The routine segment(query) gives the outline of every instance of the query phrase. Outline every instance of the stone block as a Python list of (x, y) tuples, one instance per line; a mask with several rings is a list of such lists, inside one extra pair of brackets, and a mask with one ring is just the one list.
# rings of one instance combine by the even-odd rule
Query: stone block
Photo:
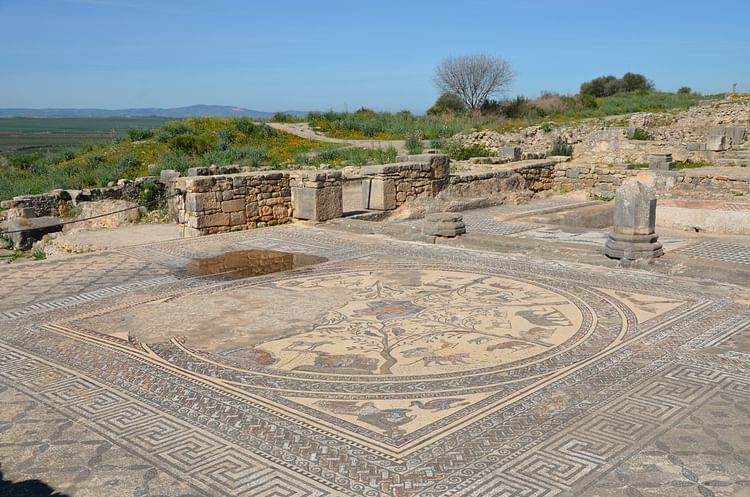
[(230, 214), (226, 213), (215, 213), (217, 214), (201, 215), (193, 215), (187, 218), (187, 226), (198, 229), (202, 229), (214, 227), (224, 227), (229, 226), (231, 221)]
[(229, 200), (222, 202), (221, 207), (222, 212), (229, 213), (239, 212), (245, 210), (245, 200), (246, 199), (242, 198), (237, 199)]
[(16, 250), (26, 250), (30, 249), (35, 241), (40, 241), (45, 234), (63, 231), (63, 227), (59, 218), (48, 216), (32, 218), (18, 217), (9, 218), (6, 223), (6, 229), (9, 233), (8, 236)]
[(247, 219), (253, 219), (258, 217), (260, 213), (259, 210), (259, 203), (255, 202), (253, 202), (246, 205), (246, 215)]
[(649, 170), (673, 170), (676, 164), (672, 159), (672, 153), (665, 153), (663, 154), (653, 154), (649, 156)]
[(230, 225), (232, 226), (245, 225), (247, 220), (246, 213), (243, 209), (242, 211), (232, 212), (230, 214)]
[(522, 156), (522, 151), (520, 147), (509, 146), (507, 147), (498, 147), (498, 157), (505, 159), (508, 159), (512, 161), (520, 161)]
[(364, 209), (379, 210), (391, 210), (396, 208), (396, 189), (393, 181), (379, 178), (364, 178), (362, 181), (362, 204)]
[[(330, 186), (332, 187), (319, 188), (291, 187), (293, 217), (297, 219), (301, 219), (317, 221), (325, 221), (343, 216), (342, 188), (339, 186)], [(274, 212), (282, 212), (275, 209)]]
[(168, 184), (174, 181), (182, 175), (178, 171), (165, 169), (160, 172), (159, 180), (161, 183)]
[(187, 193), (185, 197), (185, 207), (188, 212), (201, 212), (219, 209), (219, 204), (216, 198), (216, 194), (213, 192), (206, 192), (204, 193)]
[(422, 224), (422, 233), (426, 236), (451, 237), (455, 237), (466, 233), (466, 228), (461, 215), (454, 213), (445, 212), (443, 213), (431, 213), (426, 216)]
[(727, 149), (727, 141), (726, 136), (722, 135), (708, 135), (706, 147), (708, 151), (723, 151)]

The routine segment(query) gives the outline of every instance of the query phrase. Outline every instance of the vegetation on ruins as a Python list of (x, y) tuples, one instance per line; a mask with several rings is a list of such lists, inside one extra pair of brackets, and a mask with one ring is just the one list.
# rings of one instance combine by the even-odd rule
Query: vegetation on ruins
[(507, 88), (513, 79), (513, 72), (509, 62), (501, 58), (482, 54), (473, 54), (446, 58), (435, 68), (434, 83), (443, 94), (450, 93), (457, 95), (471, 112), (478, 111), (482, 104), (488, 100), (491, 96), (497, 94)]
[(418, 154), (422, 153), (423, 149), (422, 136), (418, 131), (408, 133), (405, 139), (405, 146), (409, 154)]
[(312, 166), (317, 167), (324, 163), (334, 167), (350, 165), (357, 166), (372, 164), (382, 164), (395, 162), (398, 153), (396, 148), (392, 147), (373, 149), (348, 147), (323, 150), (318, 152), (299, 154), (294, 157), (294, 163), (305, 166)]
[(653, 138), (651, 133), (645, 129), (639, 127), (635, 127), (629, 135), (629, 138), (633, 140), (639, 140), (643, 141), (652, 140)]
[(552, 148), (549, 153), (550, 156), (572, 156), (573, 152), (573, 147), (564, 137), (558, 137), (554, 140)]

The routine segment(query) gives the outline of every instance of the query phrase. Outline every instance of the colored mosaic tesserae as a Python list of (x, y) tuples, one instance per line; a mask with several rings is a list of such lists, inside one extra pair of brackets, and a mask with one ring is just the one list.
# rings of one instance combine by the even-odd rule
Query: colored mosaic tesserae
[[(432, 246), (362, 235), (335, 225), (294, 224), (122, 248), (3, 270), (4, 297), (0, 311), (0, 387), (3, 479), (27, 481), (44, 468), (44, 482), (69, 495), (312, 496), (425, 497), (539, 495), (594, 496), (635, 495), (637, 488), (658, 488), (662, 495), (681, 489), (740, 491), (748, 480), (747, 414), (750, 400), (750, 306), (737, 294), (665, 274), (474, 249), (456, 247), (468, 234)], [(483, 230), (477, 213), (466, 213), (467, 228)]]

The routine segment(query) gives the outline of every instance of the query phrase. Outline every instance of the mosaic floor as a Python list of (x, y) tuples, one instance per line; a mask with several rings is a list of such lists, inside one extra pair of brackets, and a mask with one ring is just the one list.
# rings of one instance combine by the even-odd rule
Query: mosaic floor
[[(12, 291), (0, 303), (0, 403), (0, 469), (6, 481), (40, 480), (69, 495), (469, 497), (520, 496), (708, 495), (733, 496), (750, 489), (750, 309), (713, 288), (642, 271), (612, 269), (381, 239), (299, 225), (150, 245), (0, 270)], [(239, 279), (227, 274), (197, 275), (189, 270), (192, 260), (245, 250), (273, 250), (322, 258), (299, 269)]]

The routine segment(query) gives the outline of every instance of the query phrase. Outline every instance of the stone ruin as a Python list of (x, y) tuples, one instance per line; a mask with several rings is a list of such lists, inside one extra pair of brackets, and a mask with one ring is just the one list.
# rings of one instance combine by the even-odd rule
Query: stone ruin
[(646, 259), (653, 259), (663, 255), (662, 244), (658, 242), (658, 236), (655, 232), (657, 199), (654, 191), (637, 181), (628, 184), (617, 190), (615, 201), (614, 224), (613, 230), (608, 236), (605, 246), (605, 255), (611, 258), (631, 260)]

